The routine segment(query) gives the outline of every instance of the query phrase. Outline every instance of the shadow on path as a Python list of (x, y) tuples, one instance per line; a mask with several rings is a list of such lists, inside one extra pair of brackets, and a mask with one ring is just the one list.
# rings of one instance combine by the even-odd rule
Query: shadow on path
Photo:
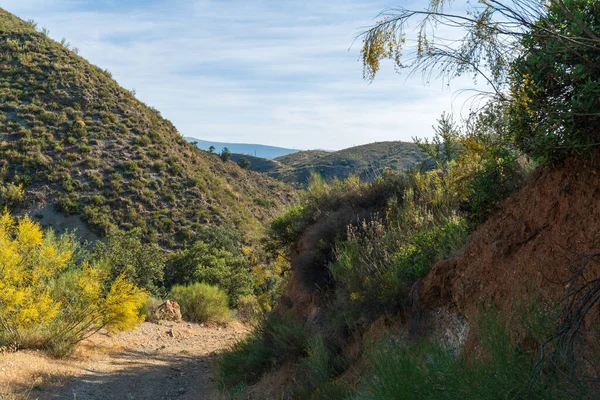
[(113, 355), (108, 359), (98, 362), (93, 362), (81, 370), (81, 375), (67, 379), (66, 383), (61, 388), (47, 388), (41, 387), (34, 389), (31, 395), (31, 399), (100, 400), (119, 399), (130, 400), (155, 400), (178, 399), (182, 400), (215, 399), (219, 398), (212, 375), (215, 365), (213, 357), (206, 356), (166, 353), (147, 354), (143, 352), (128, 350)]

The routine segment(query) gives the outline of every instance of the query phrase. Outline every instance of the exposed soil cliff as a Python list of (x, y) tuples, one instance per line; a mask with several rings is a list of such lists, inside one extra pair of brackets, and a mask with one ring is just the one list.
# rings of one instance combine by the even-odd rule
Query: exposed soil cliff
[[(600, 158), (584, 161), (569, 161), (555, 169), (542, 171), (523, 188), (503, 203), (498, 211), (475, 231), (462, 253), (451, 259), (438, 262), (429, 275), (423, 280), (420, 292), (420, 302), (427, 307), (450, 306), (470, 320), (476, 315), (480, 306), (485, 303), (492, 304), (508, 314), (514, 311), (515, 301), (532, 290), (555, 301), (560, 300), (565, 294), (567, 282), (583, 261), (582, 256), (600, 252)], [(600, 276), (600, 263), (593, 259), (585, 268), (584, 278), (589, 280)]]

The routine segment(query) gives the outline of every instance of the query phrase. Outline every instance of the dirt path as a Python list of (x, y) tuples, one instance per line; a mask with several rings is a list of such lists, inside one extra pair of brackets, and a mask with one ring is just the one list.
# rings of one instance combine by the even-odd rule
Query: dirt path
[(66, 360), (53, 360), (38, 352), (26, 352), (6, 353), (0, 356), (0, 400), (3, 393), (27, 393), (29, 399), (102, 400), (146, 400), (176, 399), (180, 400), (219, 399), (214, 379), (215, 356), (232, 343), (246, 334), (248, 329), (235, 321), (225, 327), (199, 325), (186, 323), (163, 325), (144, 323), (137, 330), (112, 336), (97, 334), (79, 347), (74, 356)]

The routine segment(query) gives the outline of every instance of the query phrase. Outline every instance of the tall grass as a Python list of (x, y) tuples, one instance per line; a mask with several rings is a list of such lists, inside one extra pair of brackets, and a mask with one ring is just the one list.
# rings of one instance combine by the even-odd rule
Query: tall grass
[(223, 355), (220, 361), (220, 376), (223, 387), (230, 388), (246, 383), (250, 384), (256, 382), (266, 372), (284, 364), (285, 362), (294, 360), (305, 355), (308, 342), (308, 334), (303, 326), (294, 320), (292, 315), (271, 313), (257, 328), (251, 336), (234, 344), (231, 350)]
[(457, 357), (448, 349), (438, 343), (426, 342), (400, 347), (391, 340), (387, 340), (375, 346), (369, 353), (369, 358), (372, 368), (370, 375), (364, 377), (363, 385), (356, 397), (360, 400), (374, 399), (475, 400), (524, 399), (556, 400), (585, 398), (585, 394), (571, 384), (555, 370), (549, 369), (539, 374), (533, 374), (535, 352), (528, 352), (521, 346), (514, 344), (506, 328), (506, 321), (495, 312), (484, 315), (479, 324), (481, 350)]

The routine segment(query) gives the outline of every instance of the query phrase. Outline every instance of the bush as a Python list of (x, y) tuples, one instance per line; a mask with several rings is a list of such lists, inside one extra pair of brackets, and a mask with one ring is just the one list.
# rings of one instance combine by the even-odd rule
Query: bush
[(238, 342), (227, 352), (221, 357), (219, 365), (220, 369), (221, 384), (226, 388), (230, 388), (245, 382), (249, 384), (257, 382), (264, 373), (281, 365), (285, 362), (293, 360), (305, 355), (308, 342), (308, 335), (304, 327), (293, 319), (292, 315), (271, 313), (248, 338)]
[(108, 272), (111, 280), (115, 280), (119, 276), (123, 274), (135, 285), (154, 294), (160, 294), (160, 288), (163, 278), (165, 264), (167, 257), (165, 253), (158, 245), (153, 243), (147, 244), (142, 243), (141, 230), (135, 229), (129, 232), (114, 231), (108, 234), (106, 241), (98, 244), (93, 252), (94, 257)]
[(497, 147), (489, 150), (490, 154), (481, 163), (481, 169), (474, 174), (469, 186), (470, 212), (470, 218), (476, 222), (481, 221), (494, 210), (499, 203), (523, 185), (525, 174), (523, 169), (519, 163), (517, 155), (505, 147)]
[(479, 320), (478, 327), (481, 349), (464, 357), (457, 357), (452, 351), (437, 343), (427, 342), (403, 347), (398, 345), (396, 341), (390, 338), (371, 350), (368, 357), (372, 367), (370, 375), (364, 377), (362, 388), (359, 392), (358, 399), (406, 399), (413, 398), (437, 400), (442, 399), (480, 400), (491, 399), (537, 399), (542, 400), (583, 398), (581, 389), (569, 385), (566, 378), (551, 371), (545, 371), (538, 375), (533, 375), (533, 362), (535, 354), (526, 352), (523, 348), (513, 343), (506, 329), (506, 321), (495, 312), (488, 312)]
[(222, 290), (214, 286), (202, 283), (197, 283), (187, 286), (183, 286), (177, 285), (172, 288), (169, 296), (176, 300), (180, 307), (183, 319), (190, 322), (205, 322), (209, 321), (220, 322), (224, 322), (228, 320), (230, 316), (227, 294)]
[(140, 315), (143, 316), (146, 321), (155, 322), (156, 320), (156, 313), (158, 309), (164, 302), (164, 301), (158, 298), (152, 296), (148, 296), (146, 300), (142, 305), (140, 311)]
[(17, 185), (13, 183), (9, 183), (9, 184), (0, 188), (0, 197), (2, 204), (12, 207), (19, 205), (23, 201), (24, 197), (24, 193), (23, 184)]
[(296, 387), (291, 398), (298, 399), (307, 399), (340, 400), (353, 398), (354, 394), (354, 390), (337, 379), (332, 379), (340, 372), (336, 367), (333, 353), (328, 347), (325, 338), (321, 335), (315, 335), (309, 339), (307, 347), (307, 355), (301, 359), (298, 365), (298, 372), (296, 375)]
[(243, 169), (249, 169), (251, 165), (251, 162), (245, 157), (241, 157), (237, 162), (238, 166)]
[(202, 241), (197, 241), (192, 247), (174, 254), (168, 261), (165, 271), (165, 284), (167, 288), (176, 285), (187, 285), (197, 282), (202, 282), (219, 287), (225, 291), (229, 297), (230, 307), (236, 307), (240, 296), (251, 294), (254, 284), (248, 260), (242, 254), (235, 254), (225, 249), (226, 245), (214, 241), (210, 244)]
[(102, 269), (88, 263), (80, 264), (74, 256), (79, 253), (73, 236), (65, 235), (57, 237), (51, 230), (44, 234), (39, 225), (25, 217), (15, 222), (7, 212), (0, 216), (0, 312), (0, 345), (14, 344), (18, 347), (29, 347), (44, 348), (55, 355), (65, 355), (74, 345), (93, 333), (103, 328), (111, 330), (126, 330), (140, 322), (139, 310), (146, 297), (146, 292), (127, 282), (123, 274), (109, 284)]
[[(541, 161), (560, 159), (570, 155), (588, 155), (597, 149), (600, 138), (600, 116), (597, 111), (600, 107), (600, 59), (597, 49), (600, 32), (600, 6), (598, 2), (586, 0), (572, 0), (566, 5), (561, 2), (550, 2), (547, 6), (547, 11), (535, 25), (542, 27), (540, 31), (533, 29), (522, 36), (520, 56), (511, 64), (511, 85), (512, 95), (511, 118), (512, 128), (516, 134), (516, 142), (522, 150)], [(584, 40), (564, 41), (564, 37), (594, 38), (594, 45), (590, 45)]]
[(230, 160), (232, 156), (232, 154), (227, 147), (224, 147), (222, 150), (221, 154), (220, 152), (220, 157), (223, 162), (226, 162)]
[[(337, 244), (336, 248), (335, 261), (328, 266), (335, 283), (342, 309), (346, 308), (353, 313), (362, 312), (363, 316), (376, 316), (384, 310), (392, 312), (405, 301), (409, 289), (417, 279), (427, 274), (435, 262), (451, 255), (465, 243), (469, 230), (467, 224), (458, 217), (448, 218), (438, 222), (431, 221), (423, 226), (418, 227), (404, 216), (401, 220), (376, 220), (358, 227), (349, 226), (348, 239)], [(398, 226), (404, 226), (403, 231)]]

